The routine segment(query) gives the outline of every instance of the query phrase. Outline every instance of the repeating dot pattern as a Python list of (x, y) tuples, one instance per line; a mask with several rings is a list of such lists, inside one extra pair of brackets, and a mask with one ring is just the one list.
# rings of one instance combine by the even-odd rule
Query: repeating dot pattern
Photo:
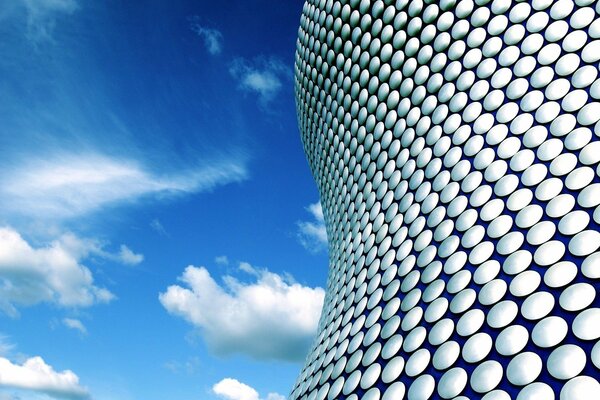
[(303, 7), (295, 60), (295, 85), (298, 115), (304, 148), (321, 196), (329, 240), (330, 274), (318, 335), (290, 397), (305, 400), (477, 399), (492, 400), (592, 400), (600, 397), (600, 251), (600, 76), (600, 3), (593, 0), (308, 0)]

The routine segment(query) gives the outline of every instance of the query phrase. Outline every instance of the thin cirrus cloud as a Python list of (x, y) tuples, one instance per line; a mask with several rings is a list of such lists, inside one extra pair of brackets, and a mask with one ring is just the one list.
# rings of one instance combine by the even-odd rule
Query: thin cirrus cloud
[(52, 366), (46, 363), (42, 357), (36, 356), (27, 359), (21, 364), (15, 363), (4, 357), (0, 357), (0, 388), (1, 386), (41, 393), (55, 399), (88, 399), (90, 396), (88, 389), (80, 385), (79, 378), (73, 371), (65, 370), (60, 372), (55, 370)]
[(165, 228), (162, 224), (159, 219), (153, 219), (149, 224), (151, 228), (152, 229), (157, 233), (162, 236), (164, 236), (168, 237), (169, 235)]
[(79, 156), (69, 155), (16, 165), (0, 175), (0, 203), (4, 210), (26, 216), (47, 219), (61, 219), (78, 216), (98, 210), (105, 206), (134, 201), (146, 196), (163, 197), (200, 192), (210, 190), (217, 186), (240, 181), (248, 177), (244, 162), (233, 158), (221, 160), (194, 168), (167, 175), (156, 174), (135, 160), (119, 159), (97, 154)]
[(47, 303), (69, 308), (87, 307), (112, 301), (115, 297), (109, 290), (96, 284), (91, 271), (82, 262), (91, 256), (108, 259), (125, 264), (138, 260), (142, 257), (127, 249), (125, 258), (121, 253), (111, 253), (105, 250), (102, 243), (91, 239), (82, 239), (72, 234), (64, 234), (47, 244), (40, 246), (33, 246), (21, 236), (19, 232), (10, 227), (0, 227), (0, 311), (10, 316), (19, 316), (18, 307)]
[(320, 251), (326, 249), (328, 241), (327, 239), (327, 235), (323, 212), (320, 202), (311, 204), (307, 207), (307, 211), (312, 215), (312, 221), (302, 221), (298, 222), (298, 239), (302, 246), (311, 252), (315, 253)]
[(259, 100), (263, 106), (268, 104), (279, 92), (282, 88), (283, 84), (291, 81), (292, 73), (291, 68), (275, 57), (263, 58), (259, 57), (251, 60), (243, 58), (236, 58), (230, 65), (229, 71), (232, 77), (237, 80), (239, 88), (245, 91), (258, 95)]
[(0, 356), (6, 356), (13, 351), (16, 347), (16, 345), (10, 341), (10, 338), (6, 335), (0, 333)]
[(4, 16), (15, 12), (18, 16), (21, 9), (25, 11), (22, 15), (26, 17), (25, 32), (27, 37), (32, 43), (37, 44), (46, 41), (52, 41), (52, 36), (56, 23), (56, 19), (63, 15), (69, 15), (78, 10), (80, 4), (75, 0), (19, 0), (15, 2), (5, 2), (6, 4), (0, 7), (1, 12), (4, 6)]
[(269, 393), (266, 398), (260, 398), (258, 393), (254, 388), (235, 379), (231, 378), (226, 378), (213, 385), (212, 389), (213, 393), (222, 399), (227, 400), (285, 400), (285, 397), (277, 393)]
[(292, 281), (290, 277), (286, 277), (261, 269), (256, 269), (243, 262), (240, 268), (256, 280), (246, 284), (231, 276), (224, 276), (222, 286), (214, 280), (207, 269), (203, 267), (188, 266), (179, 278), (180, 284), (171, 286), (158, 296), (160, 301), (167, 311), (186, 320), (198, 328), (210, 350), (219, 355), (244, 354), (256, 359), (269, 360), (302, 361), (316, 331), (324, 297), (324, 290), (318, 287), (311, 288)]
[(193, 16), (195, 17), (190, 18), (190, 28), (196, 35), (202, 39), (205, 47), (208, 52), (212, 55), (217, 55), (221, 53), (223, 45), (223, 35), (219, 30), (202, 25), (198, 16)]

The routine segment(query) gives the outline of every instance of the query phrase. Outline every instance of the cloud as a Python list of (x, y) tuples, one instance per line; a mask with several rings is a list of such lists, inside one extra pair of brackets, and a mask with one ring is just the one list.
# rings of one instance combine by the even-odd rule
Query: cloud
[(135, 253), (125, 245), (121, 245), (120, 250), (117, 256), (120, 261), (124, 264), (129, 265), (136, 265), (142, 262), (144, 258), (143, 254), (139, 254)]
[(219, 256), (215, 257), (215, 263), (221, 265), (225, 266), (229, 265), (229, 260), (227, 256), (223, 255), (224, 256)]
[(200, 361), (198, 357), (189, 357), (185, 362), (181, 362), (173, 360), (169, 361), (164, 364), (164, 367), (173, 373), (178, 374), (176, 373), (185, 372), (189, 375), (196, 373), (200, 365)]
[(145, 196), (163, 197), (209, 190), (217, 186), (246, 179), (247, 173), (245, 166), (240, 162), (225, 160), (172, 175), (159, 175), (150, 171), (135, 161), (118, 159), (97, 154), (79, 155), (69, 155), (31, 162), (10, 168), (0, 175), (0, 204), (5, 211), (42, 219), (57, 219), (73, 217), (96, 211), (106, 206), (135, 201)]
[(85, 326), (80, 320), (76, 319), (68, 318), (64, 318), (63, 320), (63, 324), (67, 327), (78, 331), (83, 334), (87, 334), (87, 330)]
[(97, 239), (81, 238), (71, 233), (66, 233), (62, 235), (58, 239), (73, 256), (79, 259), (84, 259), (92, 255), (100, 258), (109, 260), (126, 265), (136, 265), (140, 263), (144, 260), (143, 254), (136, 253), (124, 244), (120, 244), (119, 251), (115, 253), (105, 250), (106, 243)]
[[(214, 385), (212, 389), (215, 394), (219, 397), (226, 400), (260, 400), (258, 392), (253, 388), (233, 378), (225, 378)], [(285, 397), (277, 393), (269, 393), (265, 399), (266, 400), (285, 400)]]
[(311, 204), (307, 207), (307, 209), (313, 216), (316, 220), (320, 222), (324, 222), (324, 216), (321, 204), (320, 202), (315, 202), (317, 203)]
[(0, 356), (6, 356), (10, 353), (16, 348), (15, 344), (10, 341), (8, 336), (6, 335), (0, 334)]
[(231, 64), (229, 70), (233, 78), (237, 80), (241, 89), (258, 95), (259, 100), (263, 105), (267, 105), (279, 92), (283, 85), (283, 81), (291, 81), (292, 69), (277, 58), (259, 58), (252, 60), (241, 58), (237, 58)]
[(307, 210), (313, 215), (313, 221), (302, 221), (298, 222), (298, 238), (301, 244), (308, 250), (315, 253), (327, 248), (328, 241), (323, 212), (320, 202), (308, 205)]
[(12, 316), (18, 315), (17, 306), (28, 306), (44, 302), (56, 304), (65, 307), (85, 307), (100, 303), (106, 303), (114, 299), (114, 295), (106, 289), (95, 285), (91, 271), (81, 264), (81, 260), (89, 255), (93, 248), (89, 243), (81, 240), (72, 235), (64, 235), (45, 246), (34, 248), (16, 231), (8, 227), (2, 227), (0, 231), (0, 310)]
[(77, 1), (73, 0), (21, 0), (27, 12), (27, 37), (34, 42), (38, 42), (52, 39), (52, 33), (55, 27), (56, 19), (60, 14), (73, 14), (79, 7)]
[(153, 219), (150, 224), (150, 227), (159, 234), (163, 236), (169, 236), (168, 233), (162, 224), (158, 219)]
[[(179, 278), (183, 285), (173, 285), (159, 295), (160, 302), (171, 314), (181, 317), (198, 327), (208, 346), (215, 354), (224, 355), (236, 353), (245, 354), (257, 359), (274, 359), (290, 361), (302, 361), (316, 331), (324, 297), (324, 290), (300, 285), (291, 279), (265, 270), (252, 269), (255, 282), (243, 283), (231, 276), (223, 277), (224, 286), (220, 286), (210, 275), (207, 269), (203, 267), (188, 266)], [(243, 270), (248, 270), (248, 266), (242, 266)]]
[(190, 26), (191, 30), (197, 34), (203, 41), (206, 49), (211, 55), (216, 55), (221, 53), (222, 49), (223, 36), (221, 32), (217, 29), (209, 28), (200, 24), (199, 17), (195, 16), (190, 19)]
[(12, 362), (6, 358), (0, 356), (0, 387), (3, 386), (43, 393), (54, 398), (75, 399), (84, 399), (89, 398), (89, 394), (88, 390), (79, 384), (79, 378), (74, 372), (67, 370), (61, 372), (57, 372), (40, 357), (37, 356), (29, 358), (21, 365)]

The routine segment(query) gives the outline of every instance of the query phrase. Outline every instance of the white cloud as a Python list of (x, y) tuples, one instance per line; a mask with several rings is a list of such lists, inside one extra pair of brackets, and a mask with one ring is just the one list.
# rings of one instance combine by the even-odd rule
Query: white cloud
[(257, 94), (262, 104), (265, 105), (271, 101), (278, 93), (281, 89), (284, 81), (289, 81), (291, 78), (291, 68), (276, 58), (248, 60), (241, 58), (237, 58), (231, 65), (229, 70), (231, 75), (239, 82), (239, 87), (244, 90)]
[(129, 265), (136, 265), (142, 262), (144, 258), (143, 254), (135, 253), (125, 245), (121, 245), (120, 250), (117, 256), (120, 261), (124, 264)]
[(153, 173), (135, 161), (118, 159), (96, 154), (79, 156), (70, 155), (48, 159), (17, 166), (10, 168), (0, 175), (0, 205), (5, 211), (42, 219), (56, 219), (74, 217), (89, 213), (110, 205), (135, 201), (145, 196), (162, 197), (172, 195), (205, 191), (220, 185), (243, 180), (247, 174), (245, 167), (239, 162), (227, 160), (217, 162), (172, 175), (160, 175)]
[(264, 270), (252, 269), (256, 272), (250, 275), (257, 279), (252, 283), (243, 283), (231, 276), (223, 277), (224, 286), (220, 286), (211, 276), (206, 268), (189, 266), (179, 278), (183, 285), (171, 285), (159, 298), (163, 306), (171, 313), (181, 317), (199, 328), (209, 348), (217, 354), (224, 355), (235, 353), (242, 353), (258, 359), (276, 359), (292, 361), (302, 361), (316, 331), (324, 297), (324, 290), (300, 285), (289, 278)]
[(87, 330), (85, 326), (80, 320), (71, 318), (64, 318), (63, 320), (63, 324), (67, 327), (78, 331), (83, 334), (87, 334)]
[[(252, 387), (232, 378), (225, 378), (213, 386), (212, 391), (219, 397), (226, 400), (260, 400), (258, 392)], [(285, 397), (277, 393), (269, 393), (265, 399), (266, 400), (285, 400)]]
[(28, 306), (43, 302), (47, 302), (66, 307), (84, 307), (99, 303), (107, 303), (113, 299), (114, 295), (106, 289), (95, 285), (91, 271), (80, 262), (94, 249), (90, 243), (79, 239), (72, 235), (65, 235), (43, 247), (33, 247), (14, 229), (4, 226), (0, 231), (0, 309), (11, 315), (17, 315), (17, 306)]
[(308, 210), (313, 216), (316, 220), (322, 223), (324, 222), (324, 216), (321, 204), (320, 202), (315, 202), (317, 203), (311, 204), (307, 207)]
[(259, 400), (259, 395), (257, 391), (253, 388), (232, 378), (225, 378), (213, 386), (212, 391), (220, 397), (224, 399), (231, 400)]
[(302, 221), (298, 222), (298, 238), (301, 244), (308, 250), (312, 252), (317, 252), (326, 249), (328, 242), (326, 229), (323, 212), (320, 202), (308, 205), (307, 210), (313, 215), (313, 221)]
[(219, 30), (207, 27), (200, 24), (198, 17), (194, 17), (189, 20), (191, 21), (190, 26), (191, 28), (203, 41), (206, 49), (210, 54), (215, 55), (220, 54), (222, 50), (223, 35)]
[(80, 399), (89, 398), (89, 394), (88, 390), (79, 384), (79, 378), (74, 372), (67, 370), (61, 372), (57, 372), (40, 357), (36, 356), (28, 359), (22, 364), (13, 363), (6, 358), (0, 356), (0, 386), (3, 386), (44, 393), (54, 398), (75, 399)]

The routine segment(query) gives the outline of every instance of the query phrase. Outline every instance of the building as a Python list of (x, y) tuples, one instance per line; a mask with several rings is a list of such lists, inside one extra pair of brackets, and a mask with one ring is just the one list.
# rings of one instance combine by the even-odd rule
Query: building
[(389, 400), (393, 399), (578, 400), (600, 399), (600, 252), (600, 122), (600, 3), (592, 0), (438, 0), (308, 0), (303, 9), (296, 54), (296, 89), (298, 118), (306, 154), (321, 195), (329, 239), (330, 268), (326, 298), (317, 337), (291, 395), (291, 399)]

